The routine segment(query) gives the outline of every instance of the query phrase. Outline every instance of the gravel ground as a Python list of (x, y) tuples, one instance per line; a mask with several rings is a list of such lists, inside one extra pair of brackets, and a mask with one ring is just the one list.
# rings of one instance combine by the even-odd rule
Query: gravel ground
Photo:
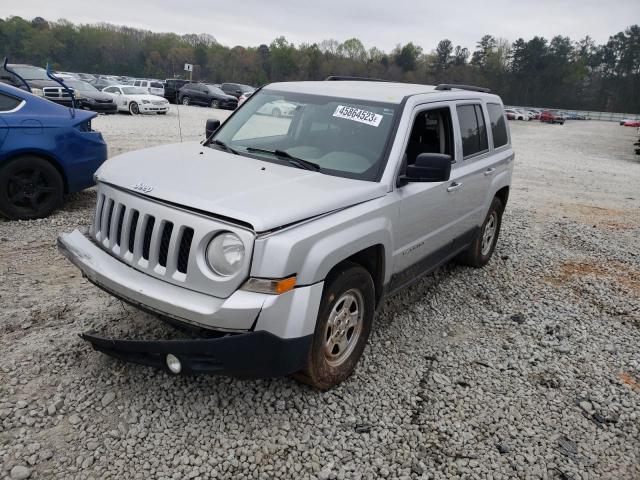
[[(116, 361), (93, 351), (74, 334), (90, 328), (162, 334), (155, 319), (128, 307), (87, 283), (54, 247), (57, 234), (88, 224), (96, 194), (91, 190), (69, 197), (63, 210), (42, 221), (0, 223), (0, 478), (200, 478), (205, 479), (340, 478), (459, 478), (640, 479), (640, 164), (631, 150), (635, 132), (612, 123), (585, 121), (558, 126), (512, 122), (513, 143), (517, 152), (513, 189), (495, 259), (481, 271), (449, 264), (405, 292), (387, 301), (378, 315), (369, 344), (354, 377), (330, 392), (318, 393), (287, 378), (246, 382), (222, 377), (179, 377)], [(101, 117), (93, 124), (104, 133), (113, 153), (179, 140), (175, 109), (165, 117)], [(180, 108), (184, 139), (201, 138), (206, 118), (227, 113), (196, 107)]]

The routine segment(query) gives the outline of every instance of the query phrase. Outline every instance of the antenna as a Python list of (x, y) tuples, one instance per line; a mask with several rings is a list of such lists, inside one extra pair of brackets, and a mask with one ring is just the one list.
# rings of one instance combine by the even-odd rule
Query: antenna
[(33, 93), (32, 92), (31, 88), (24, 78), (15, 72), (15, 71), (8, 67), (8, 57), (5, 57), (3, 62), (3, 66), (4, 70), (18, 78), (24, 85), (29, 93)]
[(47, 63), (46, 68), (46, 73), (49, 78), (62, 86), (66, 93), (70, 96), (71, 100), (71, 107), (70, 112), (72, 118), (75, 118), (75, 95), (73, 90), (68, 88), (61, 79), (55, 77), (51, 71), (50, 65), (51, 64)]
[(183, 140), (181, 126), (181, 121), (179, 103), (180, 103), (177, 96), (177, 91), (175, 88), (175, 83), (176, 77), (175, 70), (173, 62), (171, 63), (174, 82), (174, 90), (176, 94), (176, 105), (178, 120), (179, 131), (180, 141), (182, 144)]

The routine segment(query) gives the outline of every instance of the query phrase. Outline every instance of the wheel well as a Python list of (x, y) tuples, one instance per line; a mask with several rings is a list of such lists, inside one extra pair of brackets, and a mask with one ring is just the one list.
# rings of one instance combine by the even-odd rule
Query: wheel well
[(504, 210), (505, 206), (506, 207), (509, 195), (509, 188), (510, 187), (506, 186), (496, 192), (495, 196), (500, 199), (501, 202)]
[(56, 159), (40, 152), (22, 152), (11, 157), (7, 159), (5, 163), (7, 163), (25, 156), (37, 157), (50, 163), (60, 174), (63, 181), (64, 189), (64, 193), (67, 194), (68, 192), (68, 184), (66, 176), (64, 171)]
[(385, 269), (385, 262), (384, 249), (383, 245), (379, 244), (367, 248), (350, 256), (334, 266), (327, 276), (334, 272), (339, 271), (345, 263), (350, 262), (357, 263), (368, 271), (373, 279), (376, 297), (376, 308), (383, 297), (383, 289)]

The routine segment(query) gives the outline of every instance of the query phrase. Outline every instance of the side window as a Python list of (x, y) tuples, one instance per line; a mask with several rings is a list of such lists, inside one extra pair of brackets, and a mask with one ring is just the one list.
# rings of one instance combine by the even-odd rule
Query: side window
[(458, 105), (457, 111), (462, 139), (463, 157), (467, 157), (484, 151), (488, 149), (488, 138), (482, 108), (478, 103), (473, 105)]
[(492, 132), (494, 148), (500, 147), (508, 143), (508, 137), (504, 113), (501, 104), (487, 103), (487, 106)]
[(10, 111), (17, 107), (22, 101), (22, 100), (11, 96), (0, 93), (0, 112), (5, 112)]
[(141, 81), (135, 81), (134, 84), (134, 86), (141, 86)]
[(451, 112), (449, 108), (439, 108), (418, 113), (414, 121), (406, 151), (407, 159), (407, 164), (411, 165), (415, 163), (417, 156), (422, 153), (438, 153), (450, 155), (454, 160), (453, 147), (453, 134), (451, 116)]
[(108, 87), (103, 90), (103, 91), (107, 93), (116, 93), (114, 88), (112, 87)]

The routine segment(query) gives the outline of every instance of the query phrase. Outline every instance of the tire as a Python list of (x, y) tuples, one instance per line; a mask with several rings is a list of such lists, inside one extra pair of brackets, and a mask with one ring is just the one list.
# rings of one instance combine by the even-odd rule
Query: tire
[(272, 109), (272, 116), (279, 117), (283, 116), (282, 115), (281, 110), (277, 107), (276, 107)]
[(182, 104), (186, 106), (187, 106), (191, 104), (190, 97), (186, 96), (184, 96), (181, 101)]
[(475, 268), (479, 268), (485, 266), (490, 261), (496, 246), (499, 235), (504, 207), (500, 199), (496, 197), (494, 197), (486, 217), (476, 237), (470, 247), (459, 255), (458, 259), (461, 263)]
[(325, 283), (314, 333), (304, 370), (295, 375), (296, 379), (308, 384), (318, 390), (327, 390), (346, 380), (353, 372), (364, 349), (371, 330), (375, 309), (375, 288), (370, 274), (360, 265), (349, 262), (341, 269), (328, 277)]
[(62, 176), (52, 164), (41, 158), (34, 156), (22, 156), (11, 161), (0, 169), (0, 213), (12, 220), (28, 220), (46, 217), (62, 204), (64, 189), (64, 184)]
[(138, 104), (135, 102), (131, 102), (128, 109), (130, 115), (137, 115), (140, 113), (139, 110)]
[(210, 104), (210, 107), (216, 109), (220, 108), (219, 100), (215, 99), (213, 99)]

